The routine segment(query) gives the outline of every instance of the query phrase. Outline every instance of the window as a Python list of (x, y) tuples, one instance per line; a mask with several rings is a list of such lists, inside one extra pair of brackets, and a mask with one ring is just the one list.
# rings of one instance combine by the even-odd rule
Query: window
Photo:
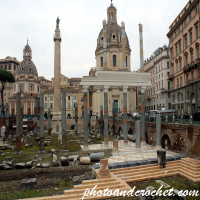
[(68, 110), (70, 107), (70, 103), (68, 103)]
[(167, 62), (167, 68), (170, 68), (169, 62)]
[(53, 101), (53, 96), (50, 96), (50, 101)]
[(178, 92), (178, 103), (180, 100), (180, 94)]
[(190, 44), (192, 44), (192, 30), (190, 33)]
[(187, 48), (187, 36), (185, 36), (185, 48)]
[(169, 109), (171, 109), (171, 103), (168, 104)]
[(154, 71), (153, 69), (153, 73), (154, 75)]
[(7, 70), (7, 65), (5, 65), (5, 70)]
[(182, 87), (182, 75), (180, 78), (180, 87)]
[(178, 72), (178, 60), (176, 63), (176, 72)]
[(8, 93), (8, 98), (10, 95), (10, 93)]
[(176, 57), (178, 54), (178, 49), (177, 45), (175, 46), (176, 50)]
[(53, 103), (50, 103), (50, 108), (53, 109)]
[(196, 40), (198, 37), (198, 24), (196, 27)]
[(193, 62), (193, 51), (191, 51), (191, 62)]
[(64, 83), (66, 80), (64, 77), (63, 79)]
[(194, 73), (195, 72), (191, 71), (191, 78), (193, 81), (194, 77)]
[(195, 15), (198, 11), (198, 9), (196, 5), (195, 10)]
[(117, 66), (116, 59), (116, 55), (113, 55), (113, 66), (116, 67)]
[(168, 98), (171, 98), (171, 93), (169, 91), (168, 96)]
[(160, 64), (159, 66), (159, 72), (160, 70)]
[(199, 58), (199, 47), (197, 47), (197, 58)]
[(156, 68), (156, 74), (157, 72), (157, 66)]
[(171, 49), (171, 59), (173, 59), (173, 49)]
[(178, 33), (180, 33), (180, 25), (178, 28)]
[(161, 68), (163, 71), (163, 63), (161, 63)]
[(188, 65), (188, 56), (186, 54), (185, 58), (186, 62), (186, 65)]
[(156, 82), (157, 88), (157, 92), (158, 90), (158, 84)]
[(163, 74), (162, 72), (162, 76), (163, 78)]
[(175, 99), (174, 95), (173, 94), (172, 100), (174, 103)]
[(103, 57), (100, 57), (101, 67), (103, 67)]
[(11, 70), (11, 65), (9, 63), (9, 70)]
[(160, 76), (159, 74), (159, 78), (160, 80)]
[(189, 15), (189, 20), (191, 20), (191, 12)]
[(170, 76), (170, 72), (167, 72), (167, 75)]
[(164, 88), (163, 81), (162, 82), (162, 88)]
[(160, 100), (162, 98), (161, 94), (160, 96)]
[(47, 103), (45, 103), (45, 109), (47, 109)]
[(37, 89), (38, 91), (39, 94), (39, 85)]
[(181, 40), (179, 43), (179, 53), (181, 53)]
[(128, 67), (128, 57), (126, 55), (126, 67)]
[(179, 78), (177, 78), (177, 88), (179, 88)]
[(189, 100), (189, 91), (187, 91), (187, 100)]
[(1, 65), (1, 69), (3, 70), (3, 65)]
[(177, 33), (175, 30), (175, 35), (176, 37), (176, 33)]
[(189, 77), (187, 73), (186, 75), (186, 82), (188, 85), (189, 81)]
[(73, 100), (76, 100), (76, 95), (74, 95), (73, 98)]
[(6, 96), (6, 93), (4, 93), (4, 96)]
[(68, 96), (68, 100), (70, 100), (70, 96)]
[(45, 95), (45, 101), (47, 101), (47, 97)]
[(198, 77), (200, 80), (200, 68), (198, 68)]
[(180, 72), (182, 69), (182, 61), (180, 59)]
[(183, 101), (183, 93), (181, 93), (181, 101)]

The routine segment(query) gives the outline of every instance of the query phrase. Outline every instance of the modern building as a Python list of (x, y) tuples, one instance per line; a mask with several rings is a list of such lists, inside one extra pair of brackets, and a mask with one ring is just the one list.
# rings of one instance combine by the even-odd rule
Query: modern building
[(199, 0), (190, 0), (187, 4), (182, 10), (170, 26), (167, 35), (169, 39), (170, 59), (170, 74), (169, 78), (171, 86), (171, 97), (172, 101), (171, 105), (172, 109), (175, 109), (177, 115), (186, 114), (190, 115), (197, 112), (200, 112), (200, 56), (199, 52), (200, 36), (200, 12), (199, 8), (200, 4)]
[(164, 46), (159, 48), (155, 50), (151, 56), (144, 61), (144, 72), (147, 72), (151, 74), (151, 86), (146, 88), (145, 91), (145, 111), (148, 112), (151, 110), (155, 110), (166, 109), (166, 110), (171, 109), (171, 99), (169, 91), (170, 90), (170, 86), (168, 83), (168, 77), (170, 72), (169, 61), (169, 50), (168, 48), (165, 44)]
[[(125, 32), (125, 24), (123, 21), (121, 26), (117, 24), (117, 10), (112, 1), (110, 5), (107, 9), (107, 22), (103, 19), (103, 27), (100, 32), (98, 36), (97, 42), (97, 46), (95, 51), (96, 61), (96, 68), (91, 68), (88, 76), (95, 76), (95, 71), (122, 71), (131, 72), (131, 65), (130, 61), (131, 51), (127, 34)], [(113, 86), (108, 88), (108, 115), (112, 115), (112, 111), (113, 103), (114, 101), (115, 109), (116, 114), (123, 112), (123, 88), (118, 86)], [(91, 105), (92, 114), (95, 115), (100, 116), (100, 106), (104, 104), (104, 91), (102, 86), (94, 86), (89, 88), (89, 105)], [(127, 96), (127, 112), (130, 113), (134, 112), (136, 109), (136, 102), (135, 95), (136, 87), (128, 87)]]

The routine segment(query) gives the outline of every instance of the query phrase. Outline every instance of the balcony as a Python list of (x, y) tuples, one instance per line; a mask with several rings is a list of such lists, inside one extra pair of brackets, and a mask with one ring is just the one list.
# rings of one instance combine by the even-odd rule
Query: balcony
[(186, 65), (183, 69), (184, 73), (188, 72), (200, 65), (200, 59), (198, 58), (199, 59), (194, 59), (196, 60)]
[(187, 86), (188, 85), (193, 83), (199, 80), (199, 77), (195, 77), (195, 78), (190, 79), (186, 81)]
[(162, 92), (167, 92), (169, 90), (164, 88), (163, 88), (160, 89), (162, 94)]
[(174, 74), (172, 74), (168, 76), (168, 80), (172, 80), (174, 78)]

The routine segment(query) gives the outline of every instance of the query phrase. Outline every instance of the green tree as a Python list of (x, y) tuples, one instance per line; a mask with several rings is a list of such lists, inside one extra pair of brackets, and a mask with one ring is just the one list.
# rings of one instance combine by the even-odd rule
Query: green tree
[(15, 79), (12, 73), (8, 72), (10, 71), (2, 70), (0, 68), (0, 79), (2, 86), (1, 91), (2, 107), (2, 111), (0, 112), (4, 113), (4, 101), (3, 94), (5, 87), (6, 84), (9, 83), (14, 83), (15, 81)]

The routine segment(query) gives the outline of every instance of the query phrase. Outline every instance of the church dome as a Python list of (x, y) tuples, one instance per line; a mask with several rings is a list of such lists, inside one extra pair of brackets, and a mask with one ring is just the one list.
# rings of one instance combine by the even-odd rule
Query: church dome
[[(120, 26), (116, 23), (108, 23), (110, 24), (106, 24), (107, 42), (109, 43), (113, 41), (113, 39), (115, 39), (116, 38), (118, 42), (122, 42), (122, 27)], [(103, 43), (103, 28), (102, 28), (99, 34), (98, 39), (98, 43), (99, 45), (102, 41)], [(129, 42), (128, 38), (126, 33), (127, 45), (129, 48)]]
[(28, 43), (28, 42), (27, 40), (27, 44), (24, 48), (23, 53), (23, 59), (19, 66), (18, 66), (16, 71), (16, 75), (19, 74), (32, 74), (38, 77), (38, 74), (37, 69), (35, 65), (32, 60), (32, 51)]

